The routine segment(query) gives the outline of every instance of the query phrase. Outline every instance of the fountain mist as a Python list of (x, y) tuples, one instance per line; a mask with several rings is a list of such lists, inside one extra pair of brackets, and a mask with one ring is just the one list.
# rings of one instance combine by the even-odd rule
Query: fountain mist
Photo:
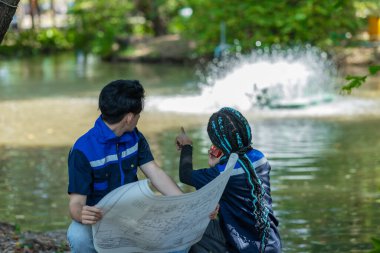
[(334, 64), (327, 58), (327, 54), (313, 47), (308, 46), (282, 50), (276, 46), (271, 49), (255, 50), (248, 55), (237, 54), (232, 57), (226, 57), (221, 60), (215, 60), (208, 65), (203, 72), (199, 70), (200, 78), (201, 94), (189, 96), (181, 95), (170, 97), (155, 97), (148, 101), (148, 108), (153, 108), (163, 111), (169, 111), (195, 113), (206, 113), (214, 111), (224, 106), (230, 106), (242, 110), (248, 110), (254, 107), (284, 108), (305, 107), (330, 101), (333, 97), (337, 73)]

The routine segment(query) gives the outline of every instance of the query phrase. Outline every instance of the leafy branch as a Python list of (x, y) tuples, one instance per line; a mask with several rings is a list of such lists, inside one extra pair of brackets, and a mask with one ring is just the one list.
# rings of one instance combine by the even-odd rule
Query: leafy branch
[(368, 253), (380, 253), (380, 239), (374, 238), (372, 238), (372, 243), (374, 247), (374, 249), (373, 249)]
[(380, 65), (372, 65), (374, 66), (369, 66), (368, 71), (369, 72), (367, 75), (361, 76), (353, 76), (349, 75), (344, 79), (348, 81), (348, 83), (344, 85), (341, 89), (343, 91), (349, 93), (347, 94), (351, 94), (352, 90), (359, 87), (366, 82), (367, 77), (376, 75), (380, 70)]

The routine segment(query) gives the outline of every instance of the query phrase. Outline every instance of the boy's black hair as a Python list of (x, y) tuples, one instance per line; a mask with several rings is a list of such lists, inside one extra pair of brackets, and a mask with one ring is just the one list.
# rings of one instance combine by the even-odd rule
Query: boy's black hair
[(99, 109), (102, 115), (102, 119), (106, 122), (110, 124), (114, 124), (120, 122), (124, 116), (128, 113), (138, 114), (143, 110), (144, 96), (144, 89), (138, 80), (115, 80), (106, 85), (101, 91), (99, 97)]
[(261, 241), (259, 252), (265, 252), (265, 248), (268, 241), (270, 225), (269, 212), (266, 201), (264, 197), (265, 191), (260, 178), (257, 174), (253, 165), (246, 153), (253, 148), (251, 146), (252, 139), (251, 128), (245, 117), (238, 111), (232, 108), (224, 107), (210, 117), (207, 128), (208, 135), (212, 143), (217, 147), (223, 151), (224, 155), (221, 159), (220, 163), (226, 162), (231, 153), (237, 153), (239, 157), (238, 162), (244, 170), (247, 177), (247, 182), (250, 188), (252, 200), (252, 213), (255, 219), (255, 228), (259, 233)]

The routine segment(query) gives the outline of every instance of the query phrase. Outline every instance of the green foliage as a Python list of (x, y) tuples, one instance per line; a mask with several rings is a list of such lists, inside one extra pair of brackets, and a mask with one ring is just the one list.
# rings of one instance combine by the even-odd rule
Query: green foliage
[(341, 90), (350, 94), (354, 88), (358, 88), (364, 84), (365, 83), (368, 76), (372, 76), (378, 74), (376, 73), (380, 71), (380, 65), (372, 65), (374, 66), (369, 66), (368, 70), (369, 74), (368, 75), (358, 76), (352, 76), (350, 75), (345, 78), (348, 82), (348, 83), (344, 85), (341, 89)]
[(131, 27), (128, 23), (128, 12), (132, 9), (133, 5), (130, 1), (104, 0), (99, 1), (85, 0), (77, 0), (69, 11), (73, 18), (73, 21), (70, 27), (70, 38), (73, 42), (76, 49), (81, 50), (85, 53), (93, 53), (98, 54), (103, 57), (110, 57), (117, 49), (117, 38), (130, 33)]
[(329, 0), (329, 1), (312, 0), (298, 1), (291, 0), (277, 1), (263, 1), (255, 0), (251, 1), (215, 0), (211, 1), (197, 0), (187, 0), (187, 5), (193, 9), (193, 15), (189, 18), (178, 17), (175, 21), (184, 35), (196, 41), (199, 47), (199, 53), (210, 53), (220, 43), (220, 31), (219, 27), (221, 22), (225, 22), (227, 33), (227, 44), (234, 45), (234, 40), (238, 40), (243, 49), (249, 50), (255, 45), (256, 41), (260, 41), (265, 47), (274, 44), (278, 44), (291, 46), (296, 44), (307, 43), (318, 46), (323, 48), (333, 44), (334, 40), (333, 36), (345, 38), (345, 34), (350, 33), (354, 33), (358, 25), (352, 1)]
[(47, 53), (60, 51), (65, 50), (72, 48), (72, 44), (70, 42), (67, 37), (67, 31), (54, 28), (47, 28), (49, 29), (34, 30), (30, 29), (28, 30), (14, 31), (8, 32), (3, 44), (0, 47), (0, 54), (5, 55), (14, 56), (15, 54), (20, 55), (31, 55), (36, 54), (42, 52), (47, 52)]
[(372, 65), (374, 66), (369, 66), (369, 70), (368, 68), (370, 75), (374, 75), (378, 72), (380, 71), (380, 65)]
[(136, 35), (152, 35), (157, 36), (166, 34), (170, 22), (177, 14), (182, 1), (172, 0), (157, 0), (153, 1), (149, 0), (131, 1), (103, 0), (91, 1), (93, 0), (77, 0), (69, 12), (73, 18), (70, 31), (70, 38), (76, 49), (83, 51), (85, 53), (94, 53), (105, 58), (110, 58), (124, 46), (129, 37)]
[(37, 33), (37, 43), (39, 43), (43, 51), (54, 51), (67, 49), (71, 47), (72, 46), (68, 40), (67, 41), (66, 33), (65, 31), (57, 29), (58, 28), (48, 28), (50, 29), (41, 30), (41, 31)]
[(368, 75), (362, 76), (350, 76), (350, 75), (345, 78), (348, 82), (348, 83), (344, 85), (341, 89), (349, 94), (353, 91), (351, 90), (355, 88), (359, 88), (359, 87), (366, 82), (367, 76)]
[(380, 239), (376, 238), (372, 238), (372, 243), (374, 247), (375, 248), (368, 252), (371, 253), (380, 253)]
[[(69, 31), (52, 28), (45, 30), (15, 32), (9, 31), (7, 37), (13, 37), (11, 44), (17, 48), (27, 48), (31, 53), (45, 51), (61, 50), (72, 47), (85, 53), (94, 53), (106, 58), (112, 57), (117, 51), (123, 47), (131, 36), (162, 35), (169, 33), (181, 33), (186, 37), (196, 42), (198, 55), (211, 54), (220, 42), (220, 24), (224, 22), (226, 29), (226, 41), (230, 46), (238, 43), (242, 46), (243, 52), (251, 50), (259, 40), (262, 46), (270, 46), (274, 44), (285, 46), (290, 46), (308, 43), (325, 49), (332, 45), (340, 44), (342, 40), (347, 40), (347, 34), (354, 34), (358, 27), (363, 25), (364, 18), (358, 19), (355, 15), (356, 10), (366, 10), (378, 6), (377, 0), (367, 0), (363, 1), (351, 0), (331, 0), (327, 1), (313, 0), (305, 0), (301, 1), (293, 0), (274, 1), (244, 0), (240, 1), (228, 0), (150, 0), (128, 1), (106, 0), (76, 0), (69, 10)], [(190, 7), (193, 12), (192, 16), (186, 18), (179, 15), (179, 10), (184, 7)], [(8, 47), (3, 47), (0, 51), (7, 51)]]

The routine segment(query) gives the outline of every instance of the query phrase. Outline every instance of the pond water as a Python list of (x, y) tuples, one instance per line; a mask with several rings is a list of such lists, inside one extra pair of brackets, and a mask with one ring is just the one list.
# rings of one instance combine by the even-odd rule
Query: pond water
[(55, 97), (59, 96), (68, 97), (80, 97), (97, 96), (101, 88), (111, 80), (125, 78), (137, 78), (143, 83), (147, 93), (160, 94), (171, 94), (177, 90), (172, 88), (180, 86), (184, 92), (193, 92), (196, 88), (192, 83), (196, 81), (193, 69), (169, 64), (148, 65), (139, 63), (127, 64), (105, 64), (97, 59), (89, 57), (86, 63), (79, 62), (70, 54), (64, 54), (60, 55), (47, 57), (35, 57), (21, 60), (15, 59), (0, 61), (0, 100), (29, 99), (47, 97)]
[[(349, 100), (345, 105), (354, 103), (353, 107), (365, 107), (365, 113), (353, 112), (348, 109), (330, 114), (326, 112), (333, 109), (336, 104), (330, 104), (315, 108), (276, 111), (270, 110), (251, 110), (245, 111), (253, 128), (254, 135), (253, 146), (266, 154), (272, 166), (271, 181), (275, 212), (280, 221), (280, 228), (284, 245), (284, 252), (365, 252), (371, 248), (370, 237), (380, 237), (380, 140), (378, 102), (378, 98), (372, 100)], [(201, 93), (201, 88), (197, 84), (193, 66), (127, 64), (105, 64), (93, 59), (85, 66), (76, 63), (70, 54), (56, 57), (38, 58), (0, 62), (0, 101), (8, 101), (38, 99), (47, 97), (65, 99), (74, 97), (95, 99), (101, 87), (110, 80), (133, 76), (141, 79), (149, 96), (173, 98), (175, 94), (188, 95)], [(5, 221), (20, 225), (23, 230), (31, 230), (42, 231), (66, 228), (70, 221), (68, 216), (67, 175), (67, 156), (70, 146), (58, 143), (53, 146), (40, 145), (30, 146), (4, 144), (0, 142), (0, 221)], [(177, 119), (176, 113), (170, 113), (170, 121), (163, 132), (147, 135), (156, 159), (165, 170), (178, 182), (178, 153), (172, 143), (182, 122)], [(207, 163), (207, 149), (210, 144), (207, 137), (206, 129), (207, 117), (186, 128), (194, 141), (195, 153), (195, 167), (204, 167)], [(320, 110), (324, 110), (323, 116), (312, 116)], [(187, 192), (192, 188), (179, 184)], [(145, 110), (156, 112), (148, 106)], [(147, 129), (155, 126), (141, 126)], [(188, 118), (196, 117), (193, 113)], [(89, 115), (88, 121), (93, 120)]]

